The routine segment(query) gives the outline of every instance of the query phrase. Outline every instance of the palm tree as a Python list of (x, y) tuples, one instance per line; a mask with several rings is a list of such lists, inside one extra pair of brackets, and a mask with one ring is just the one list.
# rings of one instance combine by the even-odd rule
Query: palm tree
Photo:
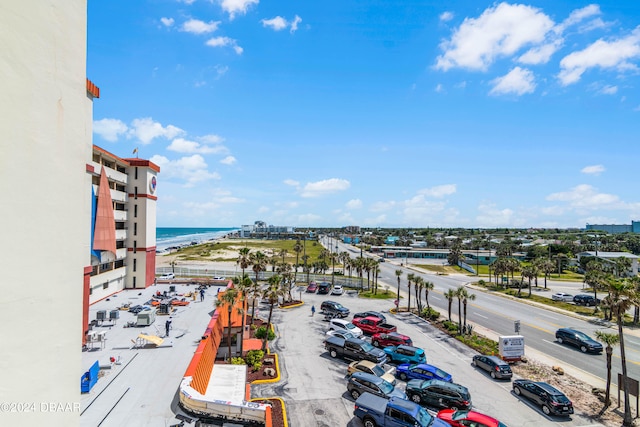
[(282, 277), (278, 275), (272, 275), (268, 280), (268, 286), (263, 292), (263, 298), (269, 302), (270, 306), (266, 332), (263, 340), (262, 347), (262, 351), (265, 351), (267, 344), (269, 332), (271, 329), (271, 324), (272, 314), (274, 306), (278, 301), (280, 297), (284, 295), (284, 292), (281, 285)]
[(456, 297), (456, 292), (455, 290), (450, 288), (444, 293), (444, 297), (447, 299), (448, 303), (448, 319), (450, 323), (451, 321), (452, 303), (454, 298)]
[(245, 246), (239, 250), (239, 255), (237, 260), (236, 263), (240, 265), (242, 272), (242, 276), (240, 277), (244, 277), (246, 268), (250, 265), (251, 265), (250, 253), (250, 249), (249, 248)]
[[(255, 324), (254, 323), (255, 315), (255, 304), (256, 300), (261, 296), (262, 290), (261, 286), (256, 282), (252, 281), (248, 286), (247, 291), (247, 295), (251, 300), (252, 305), (251, 314), (251, 325)], [(249, 277), (246, 274), (245, 277)]]
[(268, 257), (268, 259), (267, 261), (270, 266), (271, 264), (272, 270), (270, 271), (274, 272), (279, 262), (279, 256), (276, 254), (271, 255), (273, 256)]
[(287, 255), (288, 251), (289, 250), (282, 248), (278, 253), (279, 256), (281, 256), (283, 265), (285, 262), (285, 256)]
[(399, 306), (400, 298), (400, 287), (401, 277), (403, 273), (403, 271), (399, 269), (395, 270), (395, 272), (397, 279), (397, 285), (398, 283), (397, 290), (397, 301), (396, 308), (400, 307)]
[(414, 280), (416, 276), (412, 273), (410, 273), (407, 275), (408, 285), (407, 283), (408, 291), (408, 298), (407, 311), (410, 312), (411, 292), (411, 284), (413, 280)]
[(301, 240), (297, 239), (296, 242), (293, 247), (293, 251), (296, 253), (295, 274), (295, 279), (297, 283), (297, 274), (299, 263), (299, 258), (300, 254), (303, 250), (303, 246), (300, 241)]
[(333, 287), (335, 280), (335, 263), (338, 258), (338, 254), (336, 253), (330, 253), (329, 256), (330, 261), (331, 259), (332, 265), (332, 279), (331, 283)]
[(625, 405), (623, 423), (623, 427), (631, 427), (632, 421), (629, 398), (629, 388), (623, 330), (624, 318), (625, 312), (635, 304), (638, 304), (638, 294), (634, 283), (627, 279), (619, 279), (611, 278), (607, 282), (609, 294), (604, 299), (602, 303), (610, 307), (612, 315), (616, 316), (617, 320), (623, 381)]
[(455, 292), (455, 296), (458, 300), (459, 327), (459, 333), (461, 334), (463, 333), (462, 324), (462, 300), (465, 296), (466, 294), (466, 290), (464, 286), (459, 286), (456, 290)]
[(234, 287), (229, 287), (225, 289), (225, 290), (215, 303), (217, 308), (220, 308), (226, 306), (227, 308), (227, 334), (228, 354), (229, 360), (232, 356), (231, 345), (231, 337), (232, 323), (231, 316), (234, 304), (238, 298), (240, 292)]
[(276, 270), (278, 274), (282, 276), (283, 282), (286, 286), (286, 291), (288, 295), (288, 301), (291, 301), (293, 299), (291, 294), (293, 282), (293, 276), (291, 271), (292, 269), (291, 265), (287, 263), (282, 263), (277, 266)]
[(473, 294), (469, 294), (465, 287), (462, 293), (463, 301), (462, 299), (463, 307), (463, 314), (464, 318), (463, 327), (466, 332), (467, 326), (467, 308), (468, 300), (475, 300), (477, 295)]
[(424, 281), (423, 285), (424, 289), (426, 303), (427, 305), (427, 309), (429, 309), (430, 311), (429, 296), (429, 292), (434, 289), (434, 283), (429, 281)]
[(596, 339), (606, 344), (606, 359), (607, 373), (606, 388), (604, 406), (601, 411), (601, 415), (610, 405), (610, 396), (611, 374), (612, 360), (613, 346), (619, 342), (619, 336), (616, 334), (609, 333), (602, 331), (596, 331), (595, 333)]
[(416, 307), (418, 312), (418, 316), (420, 314), (422, 310), (421, 299), (421, 295), (422, 287), (424, 283), (424, 279), (422, 277), (418, 276), (414, 278), (414, 292), (416, 299)]
[(258, 282), (259, 280), (259, 276), (260, 272), (266, 270), (266, 266), (268, 261), (266, 255), (260, 251), (251, 254), (250, 259), (250, 263), (252, 264), (252, 268), (255, 274), (255, 281)]
[(242, 338), (240, 341), (240, 354), (243, 355), (243, 343), (244, 333), (246, 321), (246, 314), (244, 309), (246, 297), (249, 289), (253, 282), (247, 275), (246, 275), (241, 278), (236, 276), (232, 280), (234, 288), (238, 290), (241, 296), (242, 305), (241, 312), (242, 317), (241, 330), (241, 334)]

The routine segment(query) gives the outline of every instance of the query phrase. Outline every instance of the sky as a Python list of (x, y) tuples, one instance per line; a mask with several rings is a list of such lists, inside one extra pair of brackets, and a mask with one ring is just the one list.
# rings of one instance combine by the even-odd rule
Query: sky
[(246, 0), (88, 0), (87, 77), (100, 88), (100, 98), (93, 101), (93, 143), (121, 157), (134, 157), (133, 151), (160, 166), (157, 191), (157, 225), (161, 227), (237, 227), (260, 220), (272, 225), (303, 227), (360, 227), (583, 228), (588, 224), (627, 224), (640, 219), (640, 195), (638, 185), (640, 114), (640, 8), (635, 0), (612, 0), (595, 3), (553, 0), (518, 3), (478, 1), (344, 0), (330, 2)]

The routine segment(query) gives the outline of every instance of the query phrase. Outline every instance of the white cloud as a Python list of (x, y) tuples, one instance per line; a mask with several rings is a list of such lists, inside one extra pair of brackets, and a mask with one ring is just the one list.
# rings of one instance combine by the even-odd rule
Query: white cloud
[(432, 197), (439, 198), (456, 193), (457, 189), (456, 184), (448, 184), (444, 185), (435, 186), (430, 188), (422, 189), (417, 192), (419, 195), (423, 195)]
[(194, 3), (196, 1), (194, 0), (176, 0), (179, 2), (186, 3), (184, 4), (190, 5)]
[(488, 94), (495, 95), (512, 94), (521, 95), (534, 92), (536, 86), (533, 73), (529, 70), (518, 67), (514, 67), (507, 75), (492, 80), (493, 87)]
[(376, 212), (387, 211), (392, 209), (398, 204), (394, 201), (388, 201), (386, 202), (377, 202), (373, 204), (371, 208), (371, 212)]
[(565, 192), (561, 192), (553, 193), (547, 196), (545, 200), (566, 202), (571, 208), (584, 210), (587, 209), (597, 209), (607, 207), (607, 208), (620, 207), (621, 203), (618, 197), (612, 194), (600, 193), (592, 186), (585, 184), (581, 184)]
[(231, 20), (235, 18), (236, 14), (246, 14), (249, 7), (253, 4), (258, 4), (260, 0), (221, 0), (221, 6), (224, 11), (228, 13)]
[(172, 125), (164, 127), (158, 122), (154, 122), (152, 118), (148, 117), (146, 118), (134, 119), (128, 132), (128, 136), (137, 138), (142, 144), (149, 144), (154, 139), (158, 137), (163, 137), (167, 139), (171, 139), (186, 133), (181, 129)]
[(277, 16), (271, 19), (262, 19), (261, 21), (264, 27), (268, 27), (276, 31), (280, 31), (289, 27), (290, 29), (290, 33), (294, 33), (298, 28), (298, 24), (303, 21), (297, 14), (293, 21), (289, 22), (284, 18), (280, 16)]
[(174, 22), (175, 22), (173, 18), (170, 18), (162, 17), (160, 20), (163, 25), (167, 27), (169, 27), (173, 26)]
[(615, 69), (620, 72), (631, 70), (637, 70), (638, 66), (628, 61), (633, 59), (640, 58), (640, 25), (630, 35), (611, 41), (607, 41), (600, 39), (590, 45), (581, 51), (576, 51), (564, 57), (560, 62), (561, 72), (557, 75), (561, 83), (565, 86), (578, 82), (584, 73), (591, 68), (611, 69)]
[(348, 209), (360, 209), (362, 206), (362, 201), (359, 199), (352, 199), (347, 202), (345, 206)]
[(125, 134), (128, 130), (127, 125), (121, 121), (117, 119), (104, 118), (93, 122), (93, 133), (100, 135), (104, 140), (112, 142), (116, 142), (119, 136)]
[(298, 181), (291, 179), (285, 179), (283, 182), (287, 185), (297, 187), (301, 186), (300, 185), (300, 183)]
[(442, 223), (452, 224), (456, 222), (459, 213), (456, 209), (448, 208), (445, 201), (433, 201), (425, 199), (425, 194), (419, 194), (401, 203), (403, 219), (405, 223), (416, 224), (431, 224), (435, 223), (444, 224)]
[(434, 90), (435, 90), (435, 92), (439, 93), (443, 93), (444, 91), (443, 85), (441, 84), (437, 84)]
[(262, 19), (261, 21), (264, 27), (269, 27), (276, 31), (279, 31), (285, 29), (288, 25), (287, 20), (280, 16), (277, 16), (271, 19)]
[(577, 9), (572, 11), (568, 18), (564, 20), (561, 24), (557, 25), (555, 31), (559, 33), (564, 31), (568, 27), (576, 24), (581, 22), (586, 19), (596, 15), (600, 15), (601, 13), (599, 6), (596, 4), (592, 4), (579, 9)]
[(454, 15), (452, 12), (446, 11), (439, 15), (439, 20), (443, 22), (445, 22), (449, 21), (453, 19)]
[(347, 190), (350, 186), (350, 182), (346, 180), (337, 178), (331, 178), (329, 179), (307, 183), (302, 190), (301, 195), (303, 197), (318, 197), (323, 195), (335, 193), (341, 191)]
[(445, 71), (455, 67), (465, 68), (477, 70), (485, 70), (493, 63), (496, 58), (511, 55), (528, 45), (536, 45), (543, 42), (547, 33), (553, 28), (554, 23), (548, 16), (536, 8), (524, 5), (512, 5), (505, 3), (501, 3), (496, 6), (486, 9), (479, 18), (466, 18), (450, 39), (443, 42), (440, 46), (444, 53), (437, 58), (435, 68)]
[(190, 141), (183, 138), (175, 138), (167, 148), (167, 150), (173, 151), (181, 153), (193, 153), (208, 154), (226, 152), (227, 148), (221, 145), (213, 146), (204, 145), (194, 141)]
[(221, 162), (220, 163), (227, 165), (232, 165), (236, 163), (237, 161), (237, 159), (233, 156), (228, 156), (219, 161)]
[(243, 48), (237, 45), (237, 41), (228, 37), (224, 37), (220, 36), (222, 37), (217, 37), (209, 39), (206, 43), (207, 46), (216, 47), (224, 47), (229, 46), (233, 48), (238, 55), (243, 54)]
[(502, 209), (498, 209), (494, 204), (486, 203), (482, 203), (478, 208), (479, 213), (475, 219), (477, 225), (483, 227), (496, 227), (512, 225), (514, 217), (514, 211), (508, 208)]
[(199, 20), (195, 19), (191, 19), (183, 23), (181, 30), (187, 32), (194, 34), (203, 34), (210, 33), (216, 31), (221, 21), (214, 21), (206, 22)]
[(293, 32), (297, 31), (299, 23), (302, 22), (302, 18), (297, 15), (295, 15), (294, 19), (291, 23), (290, 28), (290, 33), (295, 33)]
[(618, 89), (618, 86), (606, 85), (599, 90), (599, 93), (607, 95), (612, 95), (617, 93)]
[(530, 49), (518, 58), (518, 62), (534, 65), (539, 64), (546, 64), (550, 59), (553, 54), (562, 46), (563, 41), (560, 37), (552, 42), (538, 46), (536, 46)]
[(205, 143), (214, 144), (218, 144), (224, 141), (224, 138), (218, 135), (214, 134), (207, 134), (209, 135), (205, 135), (198, 138), (199, 140)]
[(197, 153), (189, 157), (183, 157), (177, 160), (173, 161), (163, 156), (157, 155), (152, 156), (150, 160), (162, 168), (162, 178), (168, 180), (175, 179), (184, 181), (184, 187), (191, 187), (200, 182), (215, 179), (220, 179), (220, 175), (215, 172), (209, 172), (207, 164), (202, 156)]
[(605, 171), (606, 170), (604, 166), (602, 165), (591, 165), (593, 166), (588, 166), (584, 167), (581, 171), (581, 173), (585, 174), (598, 175)]

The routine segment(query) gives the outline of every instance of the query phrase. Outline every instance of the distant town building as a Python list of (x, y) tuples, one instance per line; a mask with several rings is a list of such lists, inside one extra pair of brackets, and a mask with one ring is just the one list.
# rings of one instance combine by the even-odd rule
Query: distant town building
[(603, 224), (586, 224), (586, 230), (603, 231), (611, 234), (634, 233), (640, 233), (640, 221), (632, 221), (630, 225)]
[(619, 258), (629, 258), (631, 261), (631, 265), (627, 274), (629, 276), (636, 276), (638, 273), (638, 261), (639, 257), (633, 254), (626, 252), (621, 252), (585, 251), (577, 254), (577, 260), (579, 264), (581, 257), (594, 257), (607, 262), (615, 263), (615, 260)]
[(281, 226), (267, 225), (267, 223), (263, 221), (256, 221), (251, 225), (242, 225), (238, 235), (242, 238), (263, 238), (272, 239), (291, 238), (295, 235), (296, 231), (293, 226)]

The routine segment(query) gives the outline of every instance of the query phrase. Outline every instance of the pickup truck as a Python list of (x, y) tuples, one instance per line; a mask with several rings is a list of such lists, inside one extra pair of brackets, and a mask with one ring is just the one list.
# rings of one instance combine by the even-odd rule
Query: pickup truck
[(449, 424), (432, 416), (422, 407), (418, 404), (414, 402), (394, 397), (388, 399), (366, 392), (359, 396), (355, 403), (354, 410), (354, 415), (358, 418), (362, 420), (364, 427), (379, 427), (400, 426), (423, 427), (449, 427)]
[(382, 350), (374, 347), (365, 341), (355, 338), (344, 339), (336, 336), (329, 336), (324, 342), (325, 347), (331, 357), (334, 358), (340, 357), (353, 360), (368, 360), (378, 364), (386, 363), (387, 359), (386, 353)]
[(365, 334), (369, 335), (373, 335), (377, 333), (388, 333), (397, 331), (397, 327), (394, 325), (388, 324), (379, 318), (370, 316), (363, 318), (354, 318), (352, 321), (353, 324), (361, 329)]

